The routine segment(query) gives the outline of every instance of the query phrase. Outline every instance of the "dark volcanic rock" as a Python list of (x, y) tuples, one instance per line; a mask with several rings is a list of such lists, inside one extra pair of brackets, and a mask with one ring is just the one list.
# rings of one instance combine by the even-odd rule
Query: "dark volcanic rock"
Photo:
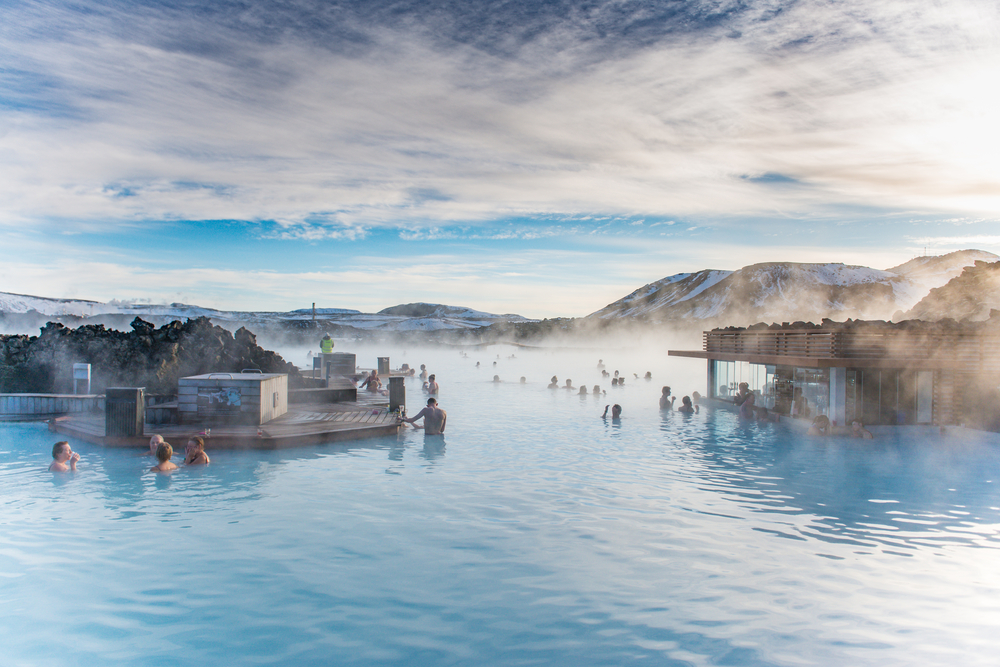
[(213, 372), (238, 372), (244, 369), (257, 369), (266, 373), (288, 373), (290, 386), (299, 386), (298, 369), (279, 355), (258, 346), (254, 334), (244, 328), (239, 329), (235, 335), (202, 317), (185, 322), (175, 321), (156, 329), (153, 325), (138, 318), (133, 319), (131, 333), (108, 329), (101, 325), (86, 325), (73, 329), (51, 322), (45, 325), (37, 338), (20, 335), (0, 335), (0, 392), (64, 393), (72, 391), (72, 367), (74, 363), (90, 363), (92, 367), (92, 392), (101, 393), (109, 386), (145, 387), (149, 393), (174, 393), (180, 377)]

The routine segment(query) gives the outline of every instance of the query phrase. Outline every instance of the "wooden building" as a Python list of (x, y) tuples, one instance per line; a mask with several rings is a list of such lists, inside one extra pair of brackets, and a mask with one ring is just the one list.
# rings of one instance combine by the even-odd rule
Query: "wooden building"
[(974, 324), (905, 322), (899, 324), (859, 322), (757, 326), (744, 329), (730, 328), (704, 332), (702, 351), (668, 351), (673, 356), (707, 359), (708, 396), (728, 400), (743, 381), (757, 394), (757, 404), (781, 414), (790, 414), (796, 402), (800, 416), (824, 414), (839, 425), (849, 424), (856, 419), (872, 425), (962, 424), (997, 431), (997, 386), (1000, 381), (1000, 330), (992, 321)]

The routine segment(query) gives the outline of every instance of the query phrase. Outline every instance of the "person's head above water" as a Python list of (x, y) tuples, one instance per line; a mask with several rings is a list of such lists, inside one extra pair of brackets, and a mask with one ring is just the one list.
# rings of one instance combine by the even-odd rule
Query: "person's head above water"
[(662, 395), (667, 396), (671, 395), (671, 387), (667, 386), (663, 386), (661, 391)]
[(155, 456), (156, 451), (159, 445), (164, 442), (162, 435), (154, 434), (150, 439), (149, 443), (150, 453)]
[(426, 405), (429, 407), (436, 406), (437, 402), (435, 398), (431, 397), (432, 398), (428, 398)]
[(621, 416), (622, 412), (622, 407), (618, 404), (614, 404), (611, 410), (613, 418), (617, 418)]
[(520, 383), (526, 383), (526, 378), (525, 376), (521, 376), (520, 379)]
[(169, 443), (163, 442), (158, 447), (156, 453), (156, 458), (162, 463), (170, 460), (172, 456), (173, 452), (171, 445)]

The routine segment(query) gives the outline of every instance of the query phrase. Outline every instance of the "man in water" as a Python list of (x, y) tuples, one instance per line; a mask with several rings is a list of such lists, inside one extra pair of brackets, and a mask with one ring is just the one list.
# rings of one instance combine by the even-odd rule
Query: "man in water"
[(72, 451), (68, 442), (64, 441), (56, 442), (53, 448), (52, 455), (54, 460), (49, 467), (49, 471), (58, 472), (77, 471), (77, 463), (80, 459), (80, 455)]
[(869, 439), (873, 439), (872, 433), (866, 429), (861, 421), (856, 420), (852, 422), (852, 435), (854, 438)]
[(436, 394), (439, 390), (439, 386), (435, 378), (436, 378), (435, 374), (428, 375), (428, 383), (427, 392), (430, 394)]
[(659, 400), (659, 407), (661, 410), (672, 409), (675, 398), (671, 396), (671, 388), (667, 386), (662, 387), (661, 396)]
[(427, 400), (426, 406), (412, 418), (401, 418), (401, 422), (406, 422), (412, 424), (420, 418), (424, 419), (423, 429), (427, 435), (442, 435), (445, 429), (447, 416), (446, 412), (438, 407), (436, 399), (432, 397)]
[[(611, 416), (612, 420), (619, 420), (621, 416), (622, 412), (622, 407), (618, 404), (614, 404), (611, 408)], [(606, 419), (608, 416), (608, 412), (609, 406), (606, 404), (604, 412), (601, 416), (602, 419)]]

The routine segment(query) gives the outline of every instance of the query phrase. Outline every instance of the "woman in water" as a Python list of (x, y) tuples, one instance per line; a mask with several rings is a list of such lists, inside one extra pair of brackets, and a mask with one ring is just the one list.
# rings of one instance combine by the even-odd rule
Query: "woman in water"
[[(618, 404), (614, 404), (611, 408), (611, 416), (612, 420), (619, 420), (621, 416), (622, 412), (622, 407)], [(608, 416), (608, 412), (609, 406), (606, 404), (604, 412), (601, 417), (605, 420)]]
[(376, 370), (372, 370), (370, 374), (360, 386), (360, 388), (364, 388), (371, 393), (377, 393), (380, 389), (382, 385), (381, 381)]
[(829, 418), (824, 415), (818, 415), (813, 421), (811, 426), (809, 429), (807, 434), (811, 436), (830, 436), (830, 425)]
[(695, 413), (699, 410), (697, 406), (692, 406), (692, 402), (690, 396), (684, 396), (682, 399), (682, 406), (678, 408), (677, 407), (677, 411), (687, 414)]
[(187, 465), (209, 464), (210, 460), (207, 454), (204, 450), (204, 440), (200, 437), (196, 436), (189, 439), (185, 447), (185, 459), (184, 463)]

